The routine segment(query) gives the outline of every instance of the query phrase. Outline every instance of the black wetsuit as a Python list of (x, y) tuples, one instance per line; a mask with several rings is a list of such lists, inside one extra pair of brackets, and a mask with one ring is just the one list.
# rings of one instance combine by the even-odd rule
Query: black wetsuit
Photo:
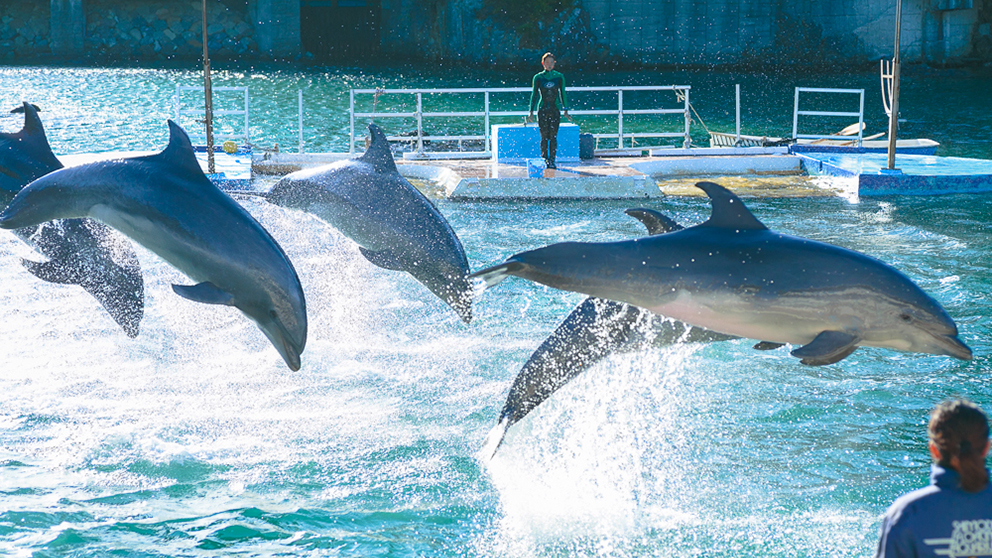
[(556, 140), (561, 117), (557, 104), (560, 98), (562, 108), (567, 112), (564, 75), (554, 70), (545, 70), (535, 75), (532, 81), (532, 91), (530, 105), (531, 112), (538, 107), (538, 121), (541, 138), (541, 154), (549, 168), (555, 168), (555, 163), (557, 144)]

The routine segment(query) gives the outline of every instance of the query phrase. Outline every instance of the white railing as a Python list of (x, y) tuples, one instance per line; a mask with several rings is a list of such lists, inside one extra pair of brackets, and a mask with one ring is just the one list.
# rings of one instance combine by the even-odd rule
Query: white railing
[[(795, 95), (792, 137), (797, 141), (802, 139), (817, 140), (845, 140), (849, 142), (856, 141), (859, 148), (862, 142), (864, 125), (864, 89), (847, 89), (815, 88), (795, 87)], [(856, 139), (852, 133), (845, 135), (841, 134), (824, 135), (808, 134), (798, 134), (798, 128), (799, 116), (842, 117), (849, 118), (858, 117)], [(840, 94), (859, 94), (859, 108), (857, 112), (800, 110), (800, 92), (813, 93)]]
[[(460, 155), (492, 156), (491, 121), (494, 117), (522, 117), (528, 115), (530, 111), (510, 110), (495, 111), (491, 109), (491, 95), (514, 94), (520, 95), (517, 104), (526, 106), (532, 88), (517, 87), (513, 88), (412, 89), (352, 89), (350, 99), (350, 131), (349, 152), (354, 154), (356, 141), (355, 132), (355, 119), (368, 118), (411, 118), (416, 120), (416, 135), (407, 137), (401, 136), (388, 136), (389, 141), (415, 141), (417, 154), (427, 156), (424, 152), (424, 141), (458, 141)], [(690, 147), (690, 121), (689, 86), (670, 86), (592, 87), (571, 87), (566, 92), (570, 99), (584, 92), (615, 92), (617, 109), (595, 109), (569, 110), (569, 115), (577, 117), (592, 115), (617, 117), (617, 131), (613, 133), (596, 133), (592, 135), (598, 140), (603, 138), (616, 139), (618, 148), (624, 148), (624, 141), (629, 139), (632, 143), (638, 138), (682, 138), (683, 147)], [(676, 132), (624, 132), (624, 115), (682, 115), (683, 130)], [(467, 111), (424, 111), (423, 96), (430, 95), (448, 95), (483, 94), (483, 110)], [(433, 135), (424, 133), (424, 123), (426, 119), (451, 117), (478, 118), (482, 127), (481, 133), (456, 135)], [(624, 92), (673, 91), (681, 108), (624, 109)], [(397, 95), (412, 96), (415, 103), (413, 112), (395, 112), (376, 110), (372, 112), (356, 112), (356, 96), (373, 95), (373, 108), (379, 104), (379, 98), (385, 95)], [(464, 141), (481, 141), (484, 147), (483, 151), (461, 151)], [(445, 153), (431, 153), (439, 157)]]
[[(216, 141), (237, 140), (245, 145), (249, 145), (249, 100), (248, 87), (216, 87), (211, 88), (213, 92), (235, 91), (243, 94), (243, 108), (239, 110), (222, 110), (214, 109), (212, 112), (215, 117), (224, 115), (243, 116), (244, 120), (243, 131), (239, 134), (226, 134), (215, 132)], [(200, 123), (204, 123), (205, 119), (205, 108), (183, 108), (182, 103), (182, 92), (187, 91), (195, 91), (201, 93), (201, 99), (205, 88), (201, 86), (177, 86), (174, 102), (175, 118), (178, 124), (182, 116), (190, 116)], [(205, 123), (204, 125), (204, 134), (196, 134), (186, 131), (193, 139), (205, 144)]]

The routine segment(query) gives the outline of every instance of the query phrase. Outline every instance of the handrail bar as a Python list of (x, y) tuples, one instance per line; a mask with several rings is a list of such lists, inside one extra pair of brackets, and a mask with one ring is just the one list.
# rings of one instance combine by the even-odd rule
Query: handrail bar
[[(801, 87), (796, 87), (794, 105), (792, 138), (796, 140), (801, 139), (832, 139), (848, 141), (857, 141), (857, 146), (861, 147), (863, 138), (864, 122), (864, 89), (819, 88)], [(824, 135), (808, 134), (799, 134), (798, 129), (798, 119), (800, 115), (805, 116), (848, 117), (858, 117), (858, 131), (856, 136), (835, 134)], [(851, 94), (859, 94), (859, 108), (858, 112), (836, 111), (822, 111), (800, 110), (800, 96), (801, 92), (810, 93)]]
[[(211, 86), (212, 92), (227, 91), (235, 91), (244, 93), (244, 100), (243, 109), (237, 110), (212, 110), (213, 115), (244, 115), (244, 126), (241, 134), (225, 135), (217, 135), (218, 140), (237, 139), (243, 140), (244, 145), (250, 145), (249, 106), (249, 94), (247, 86)], [(181, 92), (186, 91), (195, 91), (204, 92), (204, 86), (189, 86), (177, 85), (174, 99), (175, 117), (178, 122), (182, 114), (194, 117), (207, 114), (205, 109), (189, 108), (181, 108)], [(189, 134), (194, 138), (199, 139), (204, 136), (197, 134)]]
[[(495, 111), (490, 109), (490, 95), (494, 93), (522, 93), (531, 91), (531, 87), (505, 87), (501, 88), (458, 88), (436, 89), (407, 88), (401, 89), (351, 89), (350, 94), (350, 126), (349, 153), (355, 153), (355, 118), (415, 118), (417, 122), (416, 135), (402, 136), (400, 141), (417, 143), (416, 154), (423, 155), (423, 141), (428, 140), (467, 139), (484, 141), (484, 154), (491, 154), (490, 121), (492, 117), (506, 117), (525, 116), (532, 113), (528, 111), (513, 110)], [(691, 86), (684, 85), (634, 86), (624, 87), (606, 86), (570, 87), (569, 94), (585, 92), (613, 92), (617, 94), (617, 109), (586, 109), (569, 111), (570, 116), (598, 115), (617, 116), (617, 134), (592, 134), (596, 138), (617, 138), (618, 147), (623, 147), (625, 138), (648, 137), (666, 138), (683, 137), (683, 147), (691, 146), (690, 131), (691, 117), (688, 97)], [(646, 115), (650, 114), (665, 115), (682, 114), (684, 119), (683, 131), (677, 132), (651, 132), (623, 133), (623, 119), (625, 115)], [(424, 118), (451, 118), (482, 118), (484, 129), (482, 135), (438, 136), (425, 134), (423, 128)], [(448, 94), (484, 94), (484, 107), (483, 111), (423, 111), (423, 97), (425, 95)], [(683, 107), (678, 109), (623, 109), (623, 95), (624, 91), (674, 91)], [(416, 95), (416, 111), (392, 112), (386, 111), (356, 112), (356, 95), (374, 95), (373, 106), (378, 102), (378, 97), (385, 94), (396, 95)]]

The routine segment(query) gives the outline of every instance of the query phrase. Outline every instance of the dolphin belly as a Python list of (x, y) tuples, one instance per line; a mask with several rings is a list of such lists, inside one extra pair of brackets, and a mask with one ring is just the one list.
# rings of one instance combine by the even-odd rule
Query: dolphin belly
[(667, 299), (661, 304), (644, 306), (647, 310), (713, 331), (730, 335), (780, 343), (803, 344), (810, 342), (823, 330), (837, 330), (848, 331), (858, 329), (864, 320), (853, 314), (847, 309), (843, 312), (832, 312), (824, 300), (812, 296), (791, 298), (786, 295), (763, 300), (756, 297), (743, 297), (728, 293), (694, 293), (680, 288), (675, 296)]

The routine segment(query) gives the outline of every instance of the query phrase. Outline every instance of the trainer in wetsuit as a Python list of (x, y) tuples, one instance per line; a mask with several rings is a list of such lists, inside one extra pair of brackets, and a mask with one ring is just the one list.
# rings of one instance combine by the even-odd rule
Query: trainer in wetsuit
[(566, 117), (568, 117), (564, 75), (554, 70), (555, 58), (551, 53), (544, 53), (541, 62), (544, 70), (533, 77), (528, 121), (532, 121), (535, 107), (538, 107), (538, 121), (541, 138), (540, 149), (548, 168), (555, 169), (555, 164), (557, 144), (557, 137), (561, 116), (558, 105), (559, 98)]

